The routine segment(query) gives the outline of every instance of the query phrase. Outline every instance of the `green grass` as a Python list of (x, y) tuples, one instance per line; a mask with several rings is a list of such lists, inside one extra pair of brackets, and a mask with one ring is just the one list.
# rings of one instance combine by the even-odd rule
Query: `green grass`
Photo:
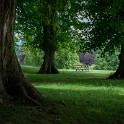
[[(47, 85), (38, 85), (37, 87), (41, 92), (45, 94), (51, 99), (53, 99), (57, 101), (62, 101), (65, 105), (63, 112), (63, 117), (65, 122), (72, 123), (81, 123), (90, 124), (95, 123), (93, 124), (100, 123), (114, 123), (115, 120), (116, 122), (116, 119), (123, 119), (124, 117), (124, 105), (123, 107), (124, 99), (124, 91), (122, 87), (110, 86), (104, 86), (106, 85), (101, 86), (93, 85), (94, 84), (89, 85), (77, 84), (73, 85), (69, 84), (51, 84)], [(124, 122), (123, 120), (120, 121), (122, 121)]]
[(3, 105), (1, 106), (0, 107), (0, 124), (49, 124), (56, 121), (57, 120), (56, 117), (53, 121), (52, 116), (52, 115), (48, 113), (40, 108), (36, 107), (20, 106), (7, 105)]
[[(19, 124), (19, 119), (23, 120), (23, 124), (42, 124), (40, 123), (47, 124), (101, 124), (115, 124), (119, 123), (123, 124), (124, 122), (124, 85), (123, 80), (107, 80), (106, 77), (113, 71), (109, 71), (101, 70), (103, 71), (94, 70), (81, 72), (77, 72), (74, 70), (60, 70), (60, 74), (55, 75), (51, 74), (46, 75), (46, 74), (41, 75), (35, 73), (39, 70), (36, 68), (23, 67), (23, 70), (28, 80), (43, 94), (52, 102), (57, 102), (53, 106), (57, 114), (51, 114), (44, 111), (39, 108), (32, 108), (14, 107), (10, 108), (10, 107), (0, 109), (0, 115), (2, 112), (7, 113), (7, 111), (11, 113), (11, 116), (6, 115), (7, 116), (9, 121), (15, 122)], [(5, 118), (6, 121), (6, 119), (4, 115), (3, 116), (1, 115), (0, 118)]]
[(116, 123), (120, 121), (124, 124), (124, 105), (123, 107), (124, 99), (124, 85), (123, 80), (107, 80), (106, 77), (108, 77), (112, 71), (98, 70), (94, 70), (81, 72), (77, 72), (74, 70), (60, 70), (60, 74), (56, 75), (49, 74), (49, 75), (44, 74), (42, 75), (38, 75), (31, 73), (26, 74), (26, 78), (27, 77), (29, 81), (33, 82), (34, 86), (50, 99), (56, 101), (64, 103), (64, 107), (59, 108), (59, 111), (62, 112), (61, 118), (62, 123), (72, 123), (76, 124), (80, 123), (87, 124), (94, 124), (103, 123), (105, 124)]
[(111, 71), (99, 70), (83, 71), (84, 72), (80, 71), (77, 71), (77, 72), (74, 70), (68, 70), (66, 69), (60, 70), (60, 74), (54, 75), (56, 74), (47, 74), (49, 75), (41, 74), (43, 75), (37, 74), (38, 70), (38, 68), (28, 67), (23, 67), (23, 71), (25, 72), (25, 75), (29, 81), (34, 82), (43, 82), (41, 83), (45, 82), (43, 83), (50, 81), (50, 82), (54, 81), (52, 82), (58, 81), (56, 82), (61, 81), (59, 82), (64, 81), (68, 81), (70, 80), (71, 82), (78, 81), (78, 82), (83, 80), (86, 79), (102, 79), (100, 78), (104, 79), (109, 75), (111, 75), (109, 74), (113, 72)]

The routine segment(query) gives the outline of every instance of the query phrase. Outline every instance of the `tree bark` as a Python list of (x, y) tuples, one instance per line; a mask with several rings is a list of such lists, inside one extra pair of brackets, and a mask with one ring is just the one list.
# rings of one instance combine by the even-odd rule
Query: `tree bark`
[(115, 73), (109, 76), (108, 78), (111, 79), (124, 79), (124, 45), (121, 46), (121, 51), (118, 57), (119, 61), (119, 65), (118, 68)]
[(43, 13), (44, 17), (43, 22), (43, 37), (42, 50), (43, 50), (45, 54), (44, 55), (44, 60), (38, 73), (41, 74), (57, 74), (60, 72), (56, 69), (55, 62), (54, 63), (55, 59), (55, 57), (54, 59), (56, 48), (57, 50), (57, 41), (56, 37), (57, 31), (57, 19), (56, 12), (57, 14), (56, 9), (56, 1), (52, 0), (47, 0), (49, 1), (44, 1), (44, 5), (43, 9), (44, 9)]
[(39, 74), (57, 74), (60, 72), (56, 69), (55, 65), (54, 61), (55, 61), (54, 55), (55, 57), (56, 45), (57, 47), (56, 42), (56, 37), (53, 25), (48, 24), (50, 25), (45, 25), (43, 29), (43, 33), (44, 35), (43, 40), (43, 44), (42, 48), (45, 54), (44, 55), (44, 59), (43, 64), (42, 64), (40, 69), (38, 73)]
[(0, 83), (5, 87), (1, 89), (0, 90), (6, 89), (5, 90), (5, 91), (8, 95), (13, 97), (20, 101), (21, 102), (37, 104), (40, 104), (44, 98), (44, 96), (30, 84), (27, 82), (23, 74), (20, 66), (15, 53), (14, 44), (14, 24), (15, 20), (16, 4), (16, 0), (0, 0), (0, 78)]
[(59, 72), (56, 68), (54, 62), (54, 57), (55, 51), (46, 51), (44, 57), (44, 61), (38, 73), (39, 74), (58, 74)]

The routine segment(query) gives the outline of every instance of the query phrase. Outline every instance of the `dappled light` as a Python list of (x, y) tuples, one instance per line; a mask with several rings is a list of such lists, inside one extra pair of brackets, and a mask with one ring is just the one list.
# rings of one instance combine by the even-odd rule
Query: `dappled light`
[(107, 86), (100, 86), (88, 85), (78, 84), (80, 85), (72, 84), (57, 84), (51, 83), (53, 84), (44, 84), (46, 85), (42, 84), (36, 85), (34, 86), (40, 91), (45, 93), (49, 93), (47, 94), (52, 100), (53, 98), (51, 97), (56, 97), (56, 96), (58, 97), (59, 96), (61, 100), (63, 99), (64, 101), (64, 96), (66, 96), (65, 100), (69, 99), (67, 100), (75, 101), (75, 99), (87, 99), (92, 100), (90, 99), (104, 100), (102, 101), (107, 100), (111, 100), (111, 101), (116, 99), (115, 103), (116, 102), (122, 97), (123, 99), (124, 97), (124, 89), (123, 87), (111, 86), (113, 85)]
[(124, 0), (0, 0), (0, 124), (124, 124)]
[(43, 89), (41, 88), (46, 89), (50, 90), (48, 89), (58, 90), (62, 90), (67, 91), (65, 90), (70, 91), (83, 91), (81, 92), (86, 91), (96, 92), (94, 91), (98, 92), (96, 91), (101, 92), (101, 91), (108, 92), (115, 92), (117, 95), (119, 91), (124, 93), (124, 89), (121, 87), (111, 86), (113, 85), (107, 86), (96, 86), (89, 84), (90, 85), (76, 84), (78, 85), (74, 84), (58, 84), (60, 83), (56, 84), (58, 83), (53, 84), (55, 83), (49, 84), (49, 83), (45, 85), (41, 84), (35, 86), (39, 89)]
[[(113, 73), (113, 71), (100, 70), (91, 70), (87, 72), (81, 71), (75, 72), (77, 71), (73, 70), (61, 69), (59, 75), (51, 75), (53, 74), (48, 75), (44, 74), (45, 75), (38, 75), (31, 73), (33, 72), (27, 73), (26, 72), (26, 76), (37, 89), (41, 92), (46, 95), (48, 99), (53, 101), (53, 100), (61, 105), (61, 107), (56, 109), (62, 113), (61, 118), (64, 118), (63, 123), (76, 123), (93, 124), (90, 122), (97, 123), (114, 123), (118, 119), (122, 121), (120, 122), (124, 122), (123, 117), (124, 117), (123, 113), (124, 113), (123, 109), (124, 97), (124, 85), (123, 80), (109, 80), (105, 78), (111, 73)], [(102, 119), (105, 118), (104, 120)]]
[[(124, 99), (124, 87), (122, 86), (109, 85), (109, 86), (103, 84), (102, 86), (89, 84), (90, 85), (84, 84), (77, 84), (63, 83), (65, 84), (57, 83), (49, 83), (45, 84), (41, 84), (35, 85), (36, 88), (43, 93), (49, 98), (47, 99), (54, 100), (61, 103), (64, 105), (61, 109), (58, 110), (63, 111), (63, 113), (62, 117), (64, 117), (66, 123), (67, 122), (72, 120), (74, 123), (78, 123), (78, 119), (76, 118), (80, 118), (80, 122), (83, 123), (85, 119), (86, 123), (86, 124), (91, 122), (94, 121), (94, 123), (109, 123), (112, 121), (113, 123), (116, 119), (114, 118), (118, 118), (122, 120), (120, 121), (124, 121), (124, 120), (121, 119), (124, 117), (123, 113), (124, 111), (123, 107)], [(105, 120), (101, 120), (104, 118), (106, 118)], [(64, 116), (68, 116), (67, 118)], [(119, 115), (117, 114), (122, 113)]]

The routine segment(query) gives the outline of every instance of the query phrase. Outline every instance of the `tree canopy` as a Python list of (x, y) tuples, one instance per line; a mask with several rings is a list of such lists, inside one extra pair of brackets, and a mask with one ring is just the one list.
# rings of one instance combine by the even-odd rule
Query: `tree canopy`
[[(81, 0), (75, 0), (77, 1), (71, 0), (62, 0), (58, 1), (58, 0), (50, 2), (48, 1), (50, 0), (45, 1), (37, 0), (32, 0), (34, 1), (22, 2), (21, 1), (21, 5), (19, 4), (17, 9), (16, 28), (16, 32), (19, 33), (21, 38), (25, 38), (23, 39), (29, 42), (26, 43), (31, 46), (36, 48), (43, 49), (43, 48), (48, 45), (42, 45), (46, 42), (43, 42), (43, 26), (49, 23), (53, 25), (54, 29), (55, 36), (57, 39), (57, 43), (56, 41), (57, 48), (62, 44), (63, 47), (69, 46), (73, 47), (75, 46), (75, 42), (71, 43), (72, 39), (74, 40), (72, 41), (78, 41), (81, 34), (81, 32), (79, 36), (79, 32), (78, 29), (80, 26), (79, 20), (78, 20), (80, 13), (81, 13), (83, 4)], [(69, 44), (71, 45), (66, 45)], [(48, 13), (49, 11), (49, 15)]]
[(105, 52), (108, 51), (108, 52), (112, 52), (117, 48), (118, 48), (123, 44), (124, 36), (124, 21), (123, 15), (122, 17), (124, 10), (123, 12), (123, 7), (124, 3), (122, 0), (118, 1), (112, 0), (101, 0), (103, 1), (97, 0), (88, 0), (85, 4), (85, 12), (84, 17), (86, 17), (89, 21), (88, 20), (88, 25), (86, 30), (87, 32), (86, 37), (85, 37), (87, 41), (90, 41), (91, 47), (92, 48), (100, 49), (99, 48)]
[(123, 72), (124, 66), (124, 15), (123, 17), (124, 12), (123, 8), (124, 2), (121, 0), (117, 1), (113, 0), (101, 0), (103, 1), (97, 0), (89, 0), (85, 2), (85, 10), (84, 17), (85, 17), (90, 20), (89, 21), (87, 26), (85, 30), (87, 32), (85, 36), (85, 40), (89, 41), (90, 50), (91, 49), (99, 49), (105, 53), (105, 52), (112, 53), (114, 52), (116, 48), (121, 48), (120, 51), (120, 53), (118, 57), (120, 62), (119, 61), (119, 66), (115, 73), (108, 78), (124, 78), (124, 70)]
[(52, 1), (46, 0), (48, 1), (35, 0), (37, 1), (29, 1), (27, 2), (25, 1), (18, 6), (17, 11), (16, 30), (17, 34), (20, 34), (20, 37), (25, 39), (26, 40), (26, 44), (30, 46), (30, 47), (37, 48), (44, 51), (44, 60), (42, 65), (38, 73), (58, 73), (54, 63), (54, 58), (55, 52), (60, 46), (72, 49), (76, 49), (77, 40), (78, 41), (80, 41), (80, 37), (78, 28), (77, 28), (79, 24), (79, 18), (78, 20), (81, 10), (82, 12), (82, 5), (83, 5), (81, 0), (73, 1), (75, 0), (69, 1), (71, 0), (65, 0), (57, 1), (59, 0)]

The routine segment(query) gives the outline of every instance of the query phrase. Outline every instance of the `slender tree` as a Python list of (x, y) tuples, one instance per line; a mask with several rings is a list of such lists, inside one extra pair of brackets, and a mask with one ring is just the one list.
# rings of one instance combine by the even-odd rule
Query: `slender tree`
[(16, 4), (16, 0), (0, 0), (0, 86), (4, 86), (3, 87), (3, 88), (1, 87), (0, 90), (6, 92), (8, 95), (13, 97), (22, 102), (38, 104), (44, 99), (44, 96), (38, 91), (30, 84), (27, 82), (23, 74), (15, 53), (14, 44), (14, 24), (15, 20)]

